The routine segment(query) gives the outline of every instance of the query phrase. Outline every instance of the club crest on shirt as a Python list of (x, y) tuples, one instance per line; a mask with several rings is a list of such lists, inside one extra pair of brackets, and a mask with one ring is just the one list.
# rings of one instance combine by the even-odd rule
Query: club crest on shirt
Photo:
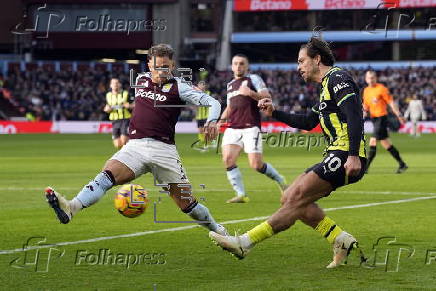
[(170, 91), (172, 87), (173, 84), (172, 83), (168, 83), (164, 85), (163, 84), (162, 91), (162, 92), (166, 92), (166, 93)]

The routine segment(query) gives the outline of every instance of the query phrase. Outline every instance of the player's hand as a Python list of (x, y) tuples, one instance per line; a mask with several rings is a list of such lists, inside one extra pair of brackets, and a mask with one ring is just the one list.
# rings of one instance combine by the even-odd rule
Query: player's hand
[(267, 116), (271, 117), (272, 115), (272, 113), (275, 109), (271, 99), (269, 98), (264, 98), (258, 101), (258, 106), (263, 113)]
[(131, 108), (130, 107), (130, 103), (126, 102), (124, 104), (123, 102), (123, 107), (127, 109)]
[(221, 128), (225, 123), (224, 120), (220, 119), (216, 124), (217, 131), (219, 132)]
[(240, 95), (243, 95), (251, 97), (251, 95), (253, 91), (248, 87), (246, 82), (243, 82), (240, 87), (238, 91)]
[(359, 175), (360, 172), (362, 167), (360, 159), (358, 156), (348, 156), (347, 160), (344, 166), (346, 173), (347, 176), (355, 176)]
[(405, 118), (401, 116), (398, 116), (398, 119), (401, 125), (404, 125), (406, 121), (405, 122)]
[(208, 122), (204, 127), (204, 130), (206, 143), (208, 143), (212, 141), (217, 137), (218, 133), (217, 126), (217, 124), (218, 123), (210, 121), (212, 122)]
[(108, 113), (112, 111), (112, 107), (110, 105), (106, 104), (104, 108), (104, 112)]

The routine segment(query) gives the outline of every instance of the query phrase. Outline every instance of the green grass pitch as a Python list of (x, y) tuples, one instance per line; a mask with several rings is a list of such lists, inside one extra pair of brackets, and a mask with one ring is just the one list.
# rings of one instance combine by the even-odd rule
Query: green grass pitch
[[(109, 135), (1, 135), (0, 140), (0, 270), (1, 290), (232, 290), (271, 290), (314, 289), (327, 290), (350, 289), (435, 289), (436, 257), (436, 135), (425, 135), (417, 140), (405, 135), (393, 135), (392, 139), (410, 168), (405, 174), (394, 174), (398, 164), (379, 144), (377, 156), (369, 173), (361, 182), (340, 189), (318, 202), (338, 224), (358, 238), (361, 246), (370, 260), (369, 267), (359, 266), (357, 259), (352, 256), (348, 265), (332, 270), (325, 269), (332, 256), (331, 246), (316, 232), (299, 222), (290, 229), (260, 244), (243, 261), (238, 261), (211, 243), (204, 229), (189, 223), (155, 223), (153, 218), (155, 201), (157, 220), (162, 221), (187, 220), (187, 216), (180, 212), (170, 198), (160, 193), (149, 174), (134, 181), (147, 188), (152, 202), (144, 215), (134, 219), (125, 218), (115, 211), (112, 199), (117, 188), (112, 189), (95, 205), (83, 211), (68, 225), (61, 225), (45, 201), (43, 190), (49, 184), (70, 199), (91, 179), (99, 172), (104, 163), (114, 152)], [(224, 204), (233, 194), (227, 179), (220, 155), (214, 152), (200, 153), (189, 148), (195, 140), (195, 135), (177, 135), (177, 142), (180, 155), (196, 196), (204, 202), (219, 222), (241, 220), (226, 225), (230, 232), (243, 232), (263, 221), (249, 219), (271, 215), (279, 206), (279, 194), (277, 186), (266, 177), (250, 169), (245, 154), (238, 161), (251, 202), (247, 204)], [(276, 148), (265, 146), (265, 160), (274, 165), (290, 182), (305, 169), (321, 160), (322, 147), (308, 151), (304, 147)], [(65, 243), (57, 246), (37, 250), (19, 251), (30, 238), (30, 245)], [(46, 238), (45, 242), (38, 243), (37, 237)], [(117, 260), (103, 256), (111, 253)], [(126, 256), (131, 263), (127, 268)]]

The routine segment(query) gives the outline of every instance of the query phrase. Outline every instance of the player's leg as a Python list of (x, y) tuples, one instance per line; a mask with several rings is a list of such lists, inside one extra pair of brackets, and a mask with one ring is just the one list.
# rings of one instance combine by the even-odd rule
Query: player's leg
[[(225, 249), (230, 251), (240, 258), (243, 258), (246, 254), (254, 245), (271, 236), (290, 227), (299, 219), (319, 232), (330, 242), (334, 244), (334, 253), (333, 262), (328, 266), (329, 268), (338, 266), (345, 260), (351, 250), (357, 246), (357, 240), (352, 236), (340, 228), (333, 220), (326, 216), (322, 210), (315, 203), (315, 201), (327, 195), (336, 188), (344, 185), (348, 183), (354, 183), (360, 180), (363, 176), (365, 167), (363, 166), (358, 176), (346, 179), (344, 165), (347, 158), (347, 152), (336, 151), (338, 152), (330, 152), (323, 162), (316, 165), (308, 169), (305, 174), (300, 175), (286, 191), (282, 199), (282, 207), (266, 221), (239, 237), (225, 237), (210, 233), (211, 238), (213, 239)], [(361, 164), (365, 165), (365, 159), (361, 158)]]
[(374, 136), (370, 138), (369, 143), (369, 149), (368, 158), (366, 166), (366, 171), (368, 172), (370, 166), (376, 156), (377, 150), (377, 140)]
[(263, 157), (262, 153), (248, 153), (248, 157), (250, 168), (254, 169), (260, 173), (265, 175), (276, 182), (279, 186), (282, 193), (287, 187), (288, 186), (283, 176), (281, 176), (277, 170), (270, 164), (263, 161)]
[(398, 163), (399, 164), (399, 168), (397, 169), (397, 173), (402, 173), (408, 169), (408, 167), (401, 157), (399, 152), (396, 148), (391, 142), (389, 138), (387, 138), (383, 140), (379, 140), (384, 149), (385, 148)]
[(224, 164), (226, 168), (227, 176), (229, 182), (232, 186), (236, 194), (236, 196), (226, 202), (231, 203), (239, 203), (248, 202), (248, 198), (245, 192), (244, 184), (242, 178), (242, 174), (236, 163), (241, 151), (243, 146), (242, 139), (242, 134), (241, 130), (236, 130), (229, 127), (224, 133), (222, 145), (222, 159)]
[(65, 224), (69, 222), (76, 213), (82, 209), (90, 206), (95, 203), (111, 188), (115, 185), (127, 183), (142, 174), (143, 166), (143, 158), (140, 151), (135, 148), (135, 143), (129, 143), (115, 154), (112, 158), (108, 160), (100, 173), (86, 185), (82, 189), (73, 199), (69, 201), (64, 197), (49, 187), (45, 191), (47, 201), (54, 210), (60, 221)]
[(315, 173), (311, 172), (305, 175), (299, 176), (292, 186), (288, 187), (285, 191), (282, 201), (282, 206), (266, 221), (253, 228), (241, 236), (234, 237), (230, 236), (226, 237), (210, 232), (210, 237), (224, 249), (230, 251), (236, 256), (241, 259), (258, 243), (278, 233), (287, 229), (293, 225), (295, 221), (304, 215), (305, 208), (311, 203), (323, 197), (326, 192), (330, 192), (332, 188), (331, 184), (320, 179)]
[(215, 221), (208, 208), (202, 204), (198, 202), (196, 198), (191, 194), (191, 185), (185, 185), (177, 183), (169, 183), (165, 190), (170, 191), (170, 196), (175, 202), (181, 210), (195, 220), (202, 226), (210, 230), (218, 233), (222, 235), (228, 235), (226, 229)]
[(205, 147), (206, 143), (204, 131), (204, 128), (205, 120), (199, 120), (197, 121), (198, 129), (198, 139), (199, 141), (198, 146), (201, 147)]
[(115, 148), (119, 149), (122, 147), (121, 132), (121, 124), (120, 120), (119, 120), (112, 122), (112, 136), (113, 144)]
[(49, 187), (46, 190), (46, 196), (50, 205), (54, 210), (61, 222), (65, 224), (69, 222), (75, 214), (84, 208), (88, 207), (95, 203), (111, 188), (115, 185), (124, 184), (134, 179), (134, 173), (126, 165), (116, 160), (108, 160), (102, 171), (92, 180), (86, 185), (82, 189), (70, 202), (64, 197)]
[(128, 143), (129, 138), (128, 135), (129, 135), (128, 128), (129, 128), (129, 124), (130, 120), (128, 119), (123, 119), (122, 124), (121, 130), (121, 134), (120, 139), (121, 147)]
[(411, 118), (412, 126), (412, 135), (415, 137), (421, 136), (420, 135), (418, 122), (419, 120), (419, 118), (413, 117)]
[(222, 148), (222, 156), (223, 162), (226, 168), (227, 178), (232, 187), (236, 194), (236, 196), (228, 200), (227, 199), (227, 203), (239, 203), (248, 202), (248, 197), (246, 194), (241, 171), (240, 170), (236, 163), (242, 149), (239, 145), (229, 144), (231, 145), (224, 145)]
[(126, 143), (127, 145), (127, 143), (129, 139), (128, 135), (121, 135), (120, 138), (120, 148), (124, 146)]
[(175, 145), (170, 145), (159, 141), (153, 140), (148, 146), (151, 157), (147, 167), (150, 167), (153, 174), (157, 181), (161, 184), (167, 184), (164, 188), (170, 195), (182, 211), (197, 221), (203, 221), (199, 224), (212, 231), (216, 231), (224, 235), (227, 235), (225, 228), (215, 222), (207, 207), (200, 203), (192, 196), (190, 184), (176, 149)]
[(263, 161), (263, 140), (261, 130), (257, 127), (251, 127), (243, 130), (243, 135), (244, 151), (247, 153), (250, 167), (265, 175), (276, 182), (279, 186), (282, 195), (285, 188), (286, 190), (287, 184), (283, 176), (270, 164)]

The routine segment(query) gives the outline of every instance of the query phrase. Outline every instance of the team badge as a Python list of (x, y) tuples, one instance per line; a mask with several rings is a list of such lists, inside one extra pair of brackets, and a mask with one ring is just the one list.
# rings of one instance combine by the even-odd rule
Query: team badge
[(165, 84), (162, 88), (162, 92), (167, 92), (165, 93), (169, 92), (172, 87), (173, 84), (172, 83), (169, 83)]

